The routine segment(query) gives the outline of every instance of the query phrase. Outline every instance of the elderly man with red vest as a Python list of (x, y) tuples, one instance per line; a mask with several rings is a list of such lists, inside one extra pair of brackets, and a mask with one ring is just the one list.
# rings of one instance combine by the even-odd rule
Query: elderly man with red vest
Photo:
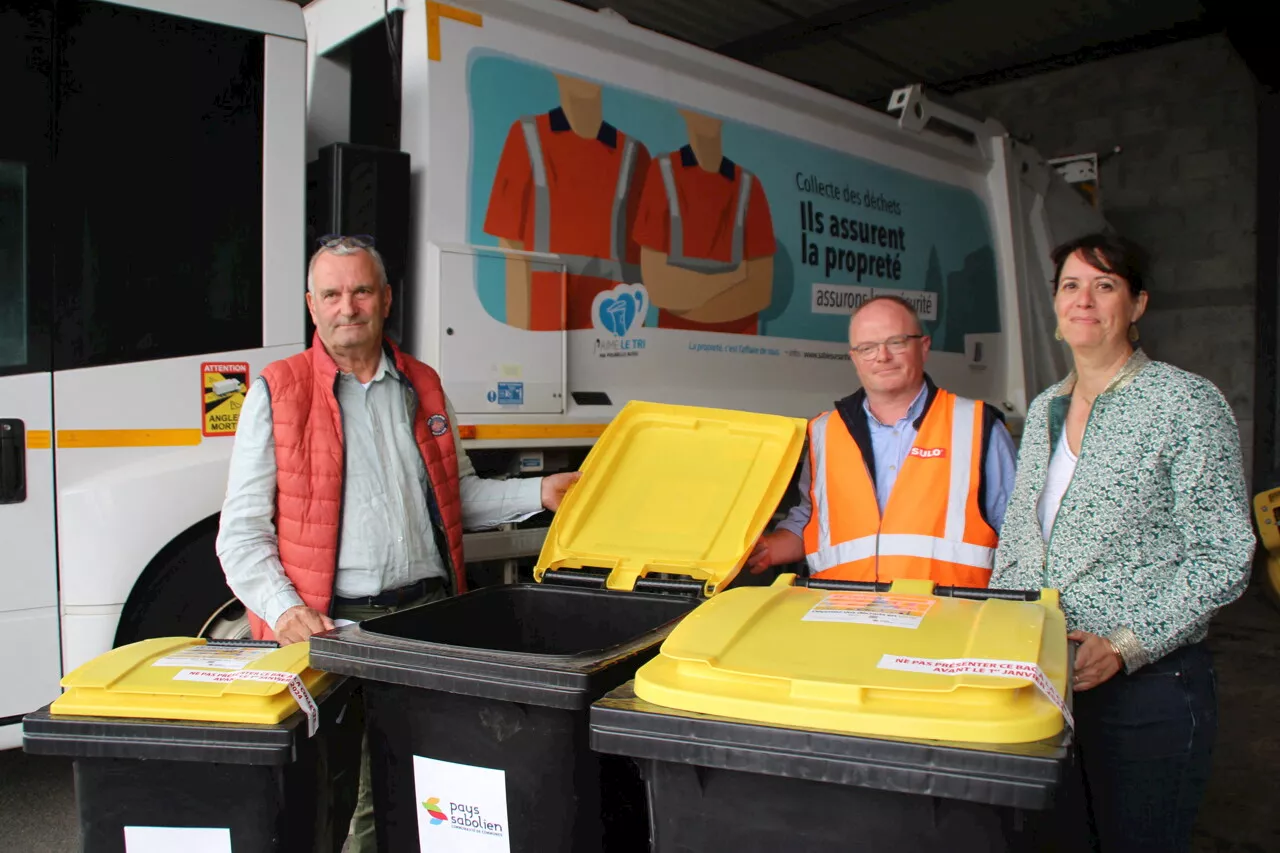
[[(246, 395), (238, 426), (216, 548), (229, 586), (247, 608), (254, 636), (292, 644), (334, 627), (334, 618), (356, 621), (465, 591), (462, 528), (481, 528), (526, 518), (544, 509), (556, 510), (578, 473), (562, 473), (538, 479), (486, 480), (477, 477), (460, 443), (454, 416), (435, 370), (402, 352), (382, 334), (392, 299), (381, 257), (369, 241), (344, 236), (326, 241), (310, 260), (306, 301), (317, 332), (312, 346), (300, 354), (268, 365)], [(363, 763), (351, 851), (375, 849), (366, 755)]]
[(923, 371), (930, 344), (912, 305), (896, 297), (881, 295), (857, 308), (850, 322), (850, 354), (863, 388), (809, 423), (809, 452), (801, 471), (801, 500), (774, 532), (761, 537), (747, 563), (753, 573), (806, 559), (811, 577), (887, 582), (898, 578), (931, 579), (941, 585), (984, 587), (988, 584), (1005, 507), (1014, 482), (1016, 456), (1011, 437), (995, 407), (939, 389)]

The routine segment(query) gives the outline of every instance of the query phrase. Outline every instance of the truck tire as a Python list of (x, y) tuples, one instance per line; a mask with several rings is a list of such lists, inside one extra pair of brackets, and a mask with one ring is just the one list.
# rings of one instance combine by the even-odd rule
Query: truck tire
[(215, 549), (217, 521), (215, 517), (196, 526), (165, 548), (142, 573), (127, 601), (117, 632), (115, 646), (158, 637), (201, 637), (231, 639), (248, 638), (249, 628), (244, 609), (227, 586)]

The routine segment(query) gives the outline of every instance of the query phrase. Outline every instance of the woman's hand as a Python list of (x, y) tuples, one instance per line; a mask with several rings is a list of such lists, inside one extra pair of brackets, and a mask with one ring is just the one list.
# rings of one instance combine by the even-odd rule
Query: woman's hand
[(1074, 692), (1082, 692), (1102, 684), (1117, 674), (1122, 668), (1122, 662), (1109, 640), (1091, 633), (1080, 631), (1075, 631), (1068, 634), (1068, 640), (1082, 643), (1076, 652), (1072, 686)]

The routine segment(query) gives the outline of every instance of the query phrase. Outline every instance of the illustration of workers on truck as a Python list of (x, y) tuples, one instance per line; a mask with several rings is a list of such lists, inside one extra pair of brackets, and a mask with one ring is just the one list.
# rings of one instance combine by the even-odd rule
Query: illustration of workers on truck
[(640, 246), (641, 277), (650, 298), (659, 309), (658, 327), (755, 335), (759, 333), (759, 313), (771, 304), (773, 292), (775, 241), (769, 206), (759, 179), (723, 154), (721, 119), (682, 109), (690, 143), (677, 151), (657, 157), (650, 163), (633, 235)]
[(560, 104), (548, 112), (520, 118), (510, 126), (489, 198), (484, 231), (498, 238), (500, 248), (557, 254), (560, 263), (543, 263), (513, 254), (506, 258), (506, 324), (519, 328), (539, 331), (591, 329), (594, 297), (620, 284), (639, 282), (639, 248), (630, 236), (651, 156), (643, 144), (603, 120), (601, 84), (557, 73)]

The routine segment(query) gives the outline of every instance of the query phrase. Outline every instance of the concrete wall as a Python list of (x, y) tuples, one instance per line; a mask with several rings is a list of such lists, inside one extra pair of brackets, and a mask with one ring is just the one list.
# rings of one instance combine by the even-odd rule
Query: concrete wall
[(1120, 232), (1144, 245), (1153, 255), (1149, 310), (1139, 327), (1147, 354), (1204, 376), (1217, 384), (1233, 407), (1241, 428), (1246, 472), (1251, 474), (1254, 364), (1255, 238), (1257, 119), (1253, 78), (1224, 36), (1212, 36), (1075, 67), (965, 93), (955, 98), (962, 106), (999, 119), (1016, 137), (1030, 136), (1030, 144), (1047, 158), (1123, 148), (1099, 169), (1104, 214)]

